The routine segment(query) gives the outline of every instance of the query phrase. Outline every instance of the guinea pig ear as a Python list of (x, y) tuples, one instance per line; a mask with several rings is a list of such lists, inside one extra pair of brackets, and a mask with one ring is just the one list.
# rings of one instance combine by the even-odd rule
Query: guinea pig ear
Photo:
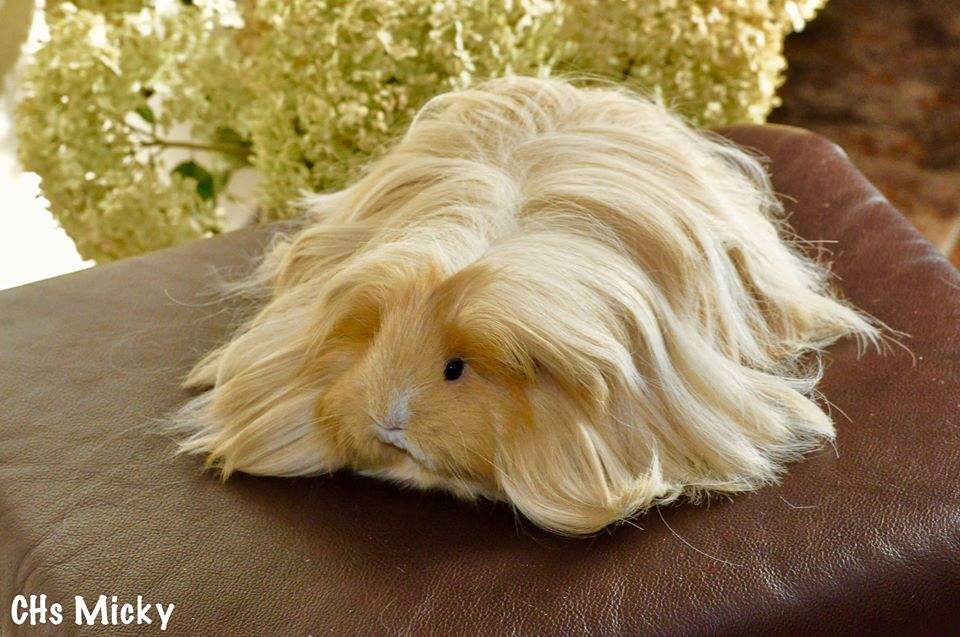
[(526, 517), (539, 526), (560, 534), (579, 535), (595, 533), (614, 523), (622, 521), (658, 502), (674, 497), (676, 493), (662, 479), (656, 460), (651, 457), (649, 449), (633, 438), (620, 435), (603, 423), (593, 423), (547, 374), (543, 373), (536, 386), (529, 391), (530, 407), (527, 418), (511, 424), (511, 429), (501, 438), (495, 468), (498, 485), (511, 504)]

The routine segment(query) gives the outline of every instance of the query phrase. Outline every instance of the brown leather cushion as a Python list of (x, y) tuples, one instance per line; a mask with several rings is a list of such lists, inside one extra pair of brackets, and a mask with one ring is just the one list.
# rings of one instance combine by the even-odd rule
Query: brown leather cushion
[(910, 334), (909, 349), (858, 358), (854, 342), (833, 346), (822, 389), (835, 408), (838, 443), (793, 466), (781, 486), (704, 506), (676, 505), (652, 512), (611, 533), (587, 540), (565, 540), (535, 530), (502, 505), (461, 503), (443, 494), (415, 492), (348, 475), (292, 480), (239, 477), (224, 485), (202, 471), (196, 457), (171, 457), (171, 441), (151, 433), (158, 419), (188, 398), (177, 383), (200, 353), (226, 335), (237, 308), (208, 301), (213, 272), (241, 268), (265, 242), (270, 229), (244, 231), (0, 293), (0, 624), (15, 634), (8, 615), (12, 594), (42, 592), (72, 608), (73, 595), (111, 594), (176, 604), (168, 632), (175, 634), (498, 634), (770, 633), (782, 629), (819, 633), (839, 630), (921, 632), (960, 626), (960, 276), (828, 142), (804, 131), (780, 127), (742, 127), (726, 131), (730, 137), (767, 155), (797, 233), (808, 239), (828, 242), (843, 289), (854, 302), (892, 327)]

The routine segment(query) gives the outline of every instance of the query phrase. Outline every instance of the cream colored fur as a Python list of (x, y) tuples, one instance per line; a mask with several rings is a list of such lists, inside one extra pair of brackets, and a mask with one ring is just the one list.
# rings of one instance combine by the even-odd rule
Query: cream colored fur
[[(867, 319), (830, 292), (826, 270), (795, 249), (761, 164), (734, 145), (685, 125), (664, 108), (622, 89), (576, 87), (565, 81), (515, 78), (437, 97), (424, 107), (403, 138), (348, 190), (312, 199), (313, 214), (301, 231), (277, 244), (248, 285), (265, 293), (261, 311), (230, 340), (198, 363), (187, 384), (209, 387), (177, 416), (185, 450), (204, 454), (225, 476), (235, 471), (286, 477), (348, 468), (408, 484), (504, 499), (538, 525), (568, 535), (591, 533), (677, 495), (746, 491), (777, 480), (785, 464), (835, 435), (830, 419), (813, 399), (822, 348), (848, 334), (875, 343), (879, 334)], [(454, 357), (467, 361), (463, 377), (445, 381), (444, 364)]]

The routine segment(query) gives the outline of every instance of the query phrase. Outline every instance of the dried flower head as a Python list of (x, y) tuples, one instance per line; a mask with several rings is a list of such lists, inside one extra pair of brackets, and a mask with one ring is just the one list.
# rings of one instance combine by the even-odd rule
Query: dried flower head
[(566, 61), (570, 66), (620, 80), (657, 95), (693, 122), (708, 127), (740, 122), (761, 123), (778, 103), (775, 90), (782, 84), (786, 62), (782, 54), (785, 35), (802, 28), (826, 0), (621, 0), (614, 2), (603, 0), (577, 0), (570, 4), (571, 17), (566, 21), (565, 36), (576, 43), (576, 56)]
[(253, 164), (262, 175), (261, 218), (270, 219), (294, 215), (290, 202), (306, 190), (335, 190), (354, 178), (362, 165), (400, 134), (414, 113), (432, 95), (505, 74), (543, 75), (569, 71), (622, 80), (662, 98), (699, 125), (762, 121), (777, 103), (776, 89), (782, 81), (784, 36), (810, 19), (823, 0), (405, 0), (51, 0), (46, 4), (51, 37), (27, 67), (15, 119), (22, 165), (42, 176), (42, 189), (58, 219), (86, 258), (108, 261), (221, 230), (223, 194), (235, 168)]
[(252, 22), (263, 28), (252, 79), (259, 97), (248, 113), (255, 153), (254, 164), (264, 173), (264, 209), (269, 217), (281, 217), (293, 213), (287, 203), (305, 190), (328, 190), (342, 187), (365, 161), (401, 132), (417, 109), (437, 93), (470, 85), (474, 80), (511, 74), (547, 74), (561, 52), (555, 45), (563, 17), (561, 3), (553, 0), (444, 0), (426, 3), (419, 0), (351, 0), (347, 1), (267, 0), (255, 3)]
[(212, 195), (207, 197), (203, 187), (241, 160), (242, 145), (236, 143), (236, 153), (207, 152), (209, 169), (191, 170), (192, 160), (173, 167), (162, 153), (171, 148), (194, 150), (190, 142), (181, 143), (165, 138), (179, 127), (189, 136), (211, 137), (213, 131), (238, 126), (238, 105), (246, 101), (247, 86), (240, 80), (231, 38), (222, 36), (221, 16), (192, 6), (164, 14), (146, 10), (105, 14), (59, 2), (50, 23), (50, 41), (40, 48), (22, 80), (22, 95), (15, 114), (20, 159), (25, 168), (41, 174), (43, 192), (53, 212), (85, 258), (109, 260), (167, 246), (217, 230), (220, 223)]

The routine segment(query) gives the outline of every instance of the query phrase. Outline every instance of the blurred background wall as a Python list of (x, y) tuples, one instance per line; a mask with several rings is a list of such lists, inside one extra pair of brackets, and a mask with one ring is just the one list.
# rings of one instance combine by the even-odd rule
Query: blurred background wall
[(960, 267), (960, 40), (960, 0), (831, 0), (804, 32), (789, 36), (786, 41), (787, 81), (780, 91), (784, 105), (772, 114), (771, 121), (793, 124), (814, 130), (843, 145), (856, 164), (923, 233)]

